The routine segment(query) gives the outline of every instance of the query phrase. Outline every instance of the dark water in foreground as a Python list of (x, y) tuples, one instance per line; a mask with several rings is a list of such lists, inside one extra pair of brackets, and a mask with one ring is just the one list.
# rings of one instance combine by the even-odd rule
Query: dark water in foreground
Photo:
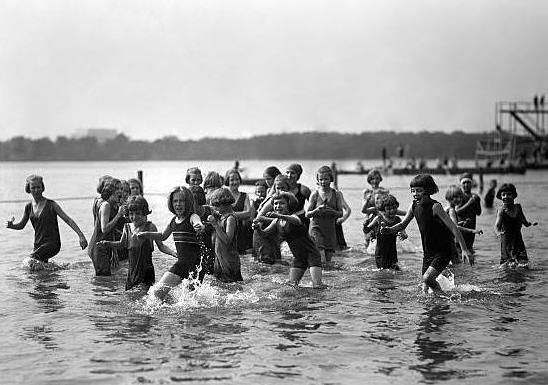
[[(29, 272), (22, 263), (33, 244), (30, 223), (23, 232), (1, 230), (0, 267), (3, 278), (0, 284), (0, 319), (3, 330), (0, 339), (0, 383), (102, 384), (173, 383), (244, 384), (290, 383), (295, 384), (403, 384), (416, 383), (543, 384), (548, 382), (548, 339), (545, 334), (548, 314), (547, 250), (546, 229), (548, 218), (545, 195), (548, 189), (548, 172), (529, 173), (524, 176), (502, 177), (516, 182), (527, 217), (541, 224), (523, 231), (533, 267), (526, 271), (505, 271), (497, 268), (499, 243), (492, 230), (495, 211), (485, 211), (478, 221), (486, 233), (477, 239), (477, 266), (458, 266), (454, 271), (456, 284), (448, 299), (423, 296), (419, 289), (420, 254), (418, 233), (414, 223), (409, 228), (410, 239), (399, 244), (402, 272), (375, 271), (373, 257), (366, 255), (361, 244), (361, 218), (359, 208), (364, 179), (359, 177), (341, 178), (341, 188), (354, 211), (344, 228), (352, 250), (337, 257), (335, 267), (323, 273), (328, 290), (313, 290), (307, 273), (300, 289), (283, 286), (289, 268), (285, 265), (263, 266), (243, 257), (243, 284), (220, 284), (208, 279), (196, 293), (178, 289), (169, 305), (150, 302), (143, 291), (124, 292), (125, 266), (111, 278), (95, 278), (86, 254), (78, 249), (77, 236), (62, 224), (63, 251), (54, 259), (69, 268), (55, 271)], [(1, 199), (26, 199), (21, 191), (25, 176), (41, 166), (48, 197), (92, 196), (97, 176), (107, 172), (124, 177), (132, 177), (136, 169), (144, 169), (150, 192), (167, 192), (176, 180), (164, 182), (165, 174), (179, 175), (186, 165), (153, 162), (145, 164), (124, 163), (109, 171), (110, 164), (61, 163), (48, 165), (18, 164), (4, 164), (1, 177), (8, 190)], [(87, 235), (91, 234), (91, 201), (67, 200), (59, 203), (81, 226)], [(382, 184), (391, 189), (405, 208), (409, 204), (408, 177), (386, 177)], [(162, 228), (170, 219), (163, 196), (150, 195), (153, 222)], [(5, 217), (21, 216), (24, 203), (0, 203)], [(174, 262), (170, 257), (155, 253), (157, 278)], [(441, 187), (454, 182), (452, 177), (436, 178)], [(305, 163), (305, 171), (317, 168), (315, 162)], [(304, 182), (312, 187), (312, 175), (304, 176)], [(228, 164), (209, 164), (224, 171)], [(265, 162), (249, 165), (259, 171)]]

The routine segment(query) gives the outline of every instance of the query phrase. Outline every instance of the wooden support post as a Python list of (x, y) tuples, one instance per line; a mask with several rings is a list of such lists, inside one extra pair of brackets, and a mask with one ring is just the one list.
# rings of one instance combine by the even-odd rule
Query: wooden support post
[(337, 189), (338, 189), (338, 176), (337, 172), (336, 163), (334, 162), (332, 162), (331, 167), (333, 174), (334, 184), (334, 188)]
[(140, 181), (143, 192), (142, 190), (143, 195), (144, 193), (143, 175), (143, 171), (142, 170), (138, 170), (137, 173), (137, 179)]

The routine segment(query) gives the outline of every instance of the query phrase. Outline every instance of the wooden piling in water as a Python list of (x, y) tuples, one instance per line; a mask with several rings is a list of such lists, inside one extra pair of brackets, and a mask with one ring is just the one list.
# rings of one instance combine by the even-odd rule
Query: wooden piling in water
[(144, 189), (143, 176), (143, 172), (142, 170), (138, 170), (137, 173), (137, 179), (140, 181), (141, 185), (143, 191), (142, 192), (144, 195)]

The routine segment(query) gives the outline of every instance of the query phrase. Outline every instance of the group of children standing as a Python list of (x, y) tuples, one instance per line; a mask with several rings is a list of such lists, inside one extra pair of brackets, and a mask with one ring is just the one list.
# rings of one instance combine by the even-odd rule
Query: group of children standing
[[(313, 287), (322, 289), (322, 266), (329, 264), (336, 250), (346, 247), (341, 225), (349, 216), (351, 211), (341, 191), (332, 188), (333, 172), (329, 166), (321, 166), (316, 173), (317, 188), (313, 191), (298, 182), (303, 170), (299, 164), (290, 164), (283, 173), (273, 165), (264, 170), (264, 178), (255, 185), (255, 199), (251, 200), (247, 193), (239, 191), (242, 178), (237, 167), (230, 170), (223, 176), (212, 170), (203, 178), (200, 169), (195, 167), (187, 170), (185, 181), (188, 185), (175, 187), (169, 194), (167, 205), (173, 217), (161, 233), (147, 217), (151, 213), (139, 179), (122, 181), (107, 175), (100, 177), (97, 189), (98, 195), (92, 206), (94, 227), (88, 249), (97, 276), (109, 276), (120, 260), (128, 259), (126, 291), (137, 285), (152, 286), (156, 280), (152, 256), (155, 243), (159, 251), (178, 259), (154, 287), (156, 296), (161, 298), (187, 278), (194, 284), (203, 280), (205, 274), (211, 274), (220, 281), (231, 282), (242, 281), (240, 255), (251, 250), (256, 261), (273, 264), (281, 259), (280, 242), (286, 241), (294, 257), (289, 272), (289, 282), (297, 286), (306, 270), (310, 270)], [(410, 186), (413, 201), (406, 211), (401, 211), (396, 197), (380, 186), (382, 175), (378, 170), (371, 170), (366, 178), (371, 187), (364, 191), (362, 210), (366, 217), (363, 227), (366, 245), (375, 240), (375, 260), (378, 268), (399, 270), (396, 243), (397, 239), (406, 239), (405, 227), (415, 218), (421, 235), (423, 254), (422, 278), (424, 287), (440, 293), (436, 277), (451, 263), (468, 262), (474, 264), (473, 244), (475, 235), (482, 232), (476, 228), (476, 217), (481, 214), (481, 200), (472, 190), (472, 175), (462, 174), (459, 185), (449, 186), (445, 196), (450, 206), (446, 209), (430, 196), (439, 191), (431, 175), (421, 174), (411, 179)], [(39, 263), (45, 263), (59, 252), (61, 244), (56, 216), (61, 217), (79, 236), (82, 249), (88, 246), (87, 240), (75, 222), (53, 201), (42, 196), (45, 186), (41, 177), (32, 174), (26, 181), (25, 190), (32, 195), (32, 201), (26, 205), (22, 220), (14, 224), (14, 218), (6, 223), (9, 229), (23, 229), (29, 218), (35, 230), (34, 252), (30, 256)], [(501, 238), (501, 263), (514, 263), (519, 266), (527, 267), (528, 259), (520, 227), (533, 225), (525, 218), (520, 204), (513, 203), (518, 194), (513, 184), (503, 184), (495, 194), (504, 204), (497, 212), (495, 227)], [(162, 243), (172, 235), (176, 251)]]

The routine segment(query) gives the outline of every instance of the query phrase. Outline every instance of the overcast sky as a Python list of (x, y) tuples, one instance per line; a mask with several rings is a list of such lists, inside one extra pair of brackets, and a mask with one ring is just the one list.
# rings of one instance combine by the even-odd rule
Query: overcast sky
[(532, 99), (534, 94), (548, 92), (548, 0), (332, 0), (272, 0), (200, 0), (148, 1), (0, 0), (0, 141), (19, 135), (34, 137), (71, 135), (79, 128), (115, 128), (135, 139), (154, 139), (172, 134), (186, 140), (210, 136), (237, 137), (284, 132), (320, 130), (358, 133), (377, 130), (416, 131), (421, 130), (482, 132), (494, 129), (494, 105), (495, 101)]

